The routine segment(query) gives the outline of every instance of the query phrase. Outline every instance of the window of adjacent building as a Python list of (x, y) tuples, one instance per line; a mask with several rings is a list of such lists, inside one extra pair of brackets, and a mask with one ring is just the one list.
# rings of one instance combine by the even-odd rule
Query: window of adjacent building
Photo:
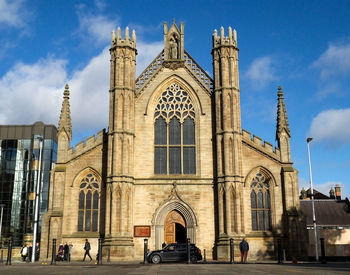
[(154, 132), (155, 136), (154, 165), (154, 174), (196, 174), (195, 133), (195, 114), (192, 102), (187, 92), (182, 89), (179, 85), (174, 83), (167, 88), (162, 94), (156, 107), (154, 116), (155, 120)]
[(98, 228), (98, 220), (99, 198), (99, 185), (97, 180), (92, 174), (88, 174), (80, 183), (79, 199), (78, 226), (78, 231), (83, 231), (87, 232), (88, 231), (97, 232)]
[(251, 186), (251, 206), (252, 226), (252, 230), (257, 231), (262, 231), (271, 230), (271, 211), (270, 194), (268, 180), (260, 173), (258, 173), (253, 180)]

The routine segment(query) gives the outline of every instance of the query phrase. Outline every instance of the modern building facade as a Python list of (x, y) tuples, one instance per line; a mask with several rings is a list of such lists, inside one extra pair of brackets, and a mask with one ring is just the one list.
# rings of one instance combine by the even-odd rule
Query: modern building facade
[[(39, 162), (39, 141), (38, 137), (43, 137), (42, 163), (41, 168), (42, 174), (40, 204), (40, 217), (48, 210), (48, 196), (50, 185), (50, 172), (57, 158), (57, 128), (53, 125), (46, 125), (41, 122), (37, 122), (32, 125), (0, 125), (0, 204), (4, 205), (2, 232), (2, 241), (6, 241), (10, 238), (12, 238), (14, 246), (22, 246), (23, 242), (32, 241), (34, 212), (35, 188), (37, 181)], [(40, 233), (40, 222), (39, 224), (39, 235)]]
[[(97, 241), (99, 237), (104, 238), (103, 253), (116, 260), (129, 260), (143, 257), (143, 238), (149, 238), (149, 249), (159, 249), (164, 242), (184, 242), (187, 237), (199, 247), (206, 250), (208, 259), (227, 259), (229, 255), (229, 239), (233, 237), (236, 246), (243, 236), (250, 242), (250, 257), (260, 259), (273, 257), (278, 237), (288, 244), (288, 252), (299, 253), (298, 242), (303, 242), (301, 229), (298, 225), (299, 216), (298, 175), (292, 164), (290, 142), (291, 137), (282, 88), (278, 88), (277, 99), (277, 128), (270, 131), (276, 131), (276, 147), (241, 128), (241, 121), (237, 33), (229, 27), (226, 36), (222, 27), (219, 34), (215, 29), (212, 39), (213, 78), (204, 71), (184, 48), (184, 24), (176, 25), (174, 21), (170, 27), (164, 23), (164, 48), (139, 77), (135, 77), (136, 59), (136, 34), (127, 28), (123, 39), (120, 29), (112, 33), (110, 56), (109, 124), (108, 131), (103, 130), (72, 148), (70, 144), (72, 137), (72, 129), (69, 106), (69, 86), (65, 88), (58, 130), (58, 146), (57, 165), (52, 171), (52, 182), (49, 198), (49, 211), (44, 215), (41, 244), (44, 256), (50, 248), (53, 237), (59, 242), (70, 242), (75, 248), (83, 247), (86, 237), (92, 243), (92, 253), (97, 252)], [(74, 248), (72, 258), (81, 258), (81, 250)], [(296, 231), (290, 234), (291, 223)]]

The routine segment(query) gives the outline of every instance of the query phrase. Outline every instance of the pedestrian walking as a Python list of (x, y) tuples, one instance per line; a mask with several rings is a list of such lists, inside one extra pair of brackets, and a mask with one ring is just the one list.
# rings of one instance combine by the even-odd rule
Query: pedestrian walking
[(68, 261), (69, 259), (69, 247), (67, 243), (68, 242), (65, 242), (64, 249), (64, 261)]
[(40, 252), (40, 247), (39, 243), (36, 243), (35, 250), (35, 261), (38, 261), (39, 260)]
[(28, 247), (25, 245), (24, 245), (21, 250), (21, 253), (22, 261), (26, 261), (26, 259), (28, 252)]
[(90, 263), (92, 260), (92, 259), (89, 252), (91, 249), (90, 242), (89, 244), (88, 239), (86, 239), (85, 242), (84, 248), (85, 252), (83, 260), (84, 262), (87, 255), (90, 259)]
[(28, 256), (27, 261), (30, 262), (31, 262), (32, 255), (33, 251), (33, 248), (31, 244), (30, 244), (28, 248)]
[(245, 238), (243, 238), (240, 244), (241, 260), (241, 262), (242, 264), (244, 260), (244, 263), (247, 263), (247, 257), (249, 249), (249, 245)]

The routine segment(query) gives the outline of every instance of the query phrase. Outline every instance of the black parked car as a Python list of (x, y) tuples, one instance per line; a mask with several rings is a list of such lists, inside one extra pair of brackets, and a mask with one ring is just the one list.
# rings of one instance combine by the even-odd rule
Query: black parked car
[[(173, 262), (186, 261), (187, 259), (187, 244), (185, 243), (171, 243), (162, 249), (153, 251), (147, 254), (147, 258), (148, 262), (152, 263), (157, 264), (161, 262)], [(201, 250), (198, 248), (193, 244), (191, 244), (191, 248), (190, 249), (191, 255), (190, 257), (191, 263), (195, 263), (200, 260), (202, 260)]]

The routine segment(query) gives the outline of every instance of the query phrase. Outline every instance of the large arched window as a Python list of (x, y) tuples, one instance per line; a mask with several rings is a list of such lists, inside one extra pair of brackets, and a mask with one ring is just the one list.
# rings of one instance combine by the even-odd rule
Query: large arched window
[(271, 230), (271, 203), (269, 187), (268, 180), (259, 172), (252, 181), (251, 188), (251, 206), (252, 226), (252, 230), (256, 231), (260, 231)]
[(156, 107), (154, 116), (155, 120), (155, 129), (154, 172), (156, 174), (196, 174), (195, 138), (195, 125), (194, 121), (195, 117), (194, 108), (191, 100), (187, 92), (182, 89), (178, 84), (174, 83), (167, 88), (162, 94)]
[(98, 181), (94, 175), (90, 173), (85, 176), (82, 180), (80, 184), (79, 199), (78, 222), (78, 231), (88, 231), (97, 232), (98, 230), (99, 196), (99, 186)]

